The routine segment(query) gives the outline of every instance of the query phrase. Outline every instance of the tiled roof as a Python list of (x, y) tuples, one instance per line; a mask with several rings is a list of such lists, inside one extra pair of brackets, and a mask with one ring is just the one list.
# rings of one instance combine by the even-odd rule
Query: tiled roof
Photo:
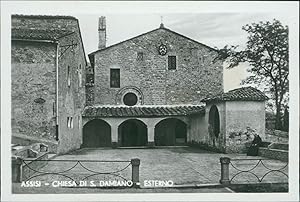
[(203, 102), (220, 101), (263, 101), (268, 99), (268, 98), (264, 93), (257, 89), (252, 87), (243, 87), (237, 89), (231, 90), (225, 93), (219, 94), (215, 96), (209, 97), (202, 100)]
[(41, 40), (56, 40), (64, 36), (71, 34), (72, 32), (68, 30), (62, 30), (46, 29), (48, 30), (40, 29), (32, 29), (16, 28), (12, 28), (12, 32), (11, 35), (12, 39), (22, 39)]
[(195, 105), (191, 106), (187, 105), (185, 106), (135, 106), (131, 107), (125, 106), (89, 106), (84, 109), (83, 116), (86, 117), (147, 117), (168, 116), (178, 116), (183, 115), (200, 114), (204, 114), (205, 112), (205, 107), (203, 106)]
[(56, 15), (29, 15), (17, 14), (13, 14), (12, 17), (17, 18), (27, 18), (36, 19), (34, 18), (43, 19), (73, 19), (77, 20), (76, 18), (72, 16)]

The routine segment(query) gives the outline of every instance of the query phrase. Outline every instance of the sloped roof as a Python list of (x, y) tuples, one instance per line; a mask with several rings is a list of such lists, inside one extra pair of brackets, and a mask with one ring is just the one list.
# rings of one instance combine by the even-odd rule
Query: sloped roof
[(196, 114), (204, 114), (205, 112), (205, 108), (204, 106), (196, 105), (187, 106), (189, 105), (185, 106), (135, 106), (131, 107), (125, 106), (91, 106), (85, 107), (84, 111), (82, 116), (87, 117), (148, 117), (169, 116), (178, 116)]
[(93, 55), (98, 52), (104, 51), (110, 48), (114, 47), (123, 43), (137, 38), (151, 33), (161, 29), (172, 33), (182, 37), (188, 40), (192, 41), (205, 47), (211, 50), (218, 52), (219, 51), (211, 47), (197, 41), (188, 37), (178, 33), (163, 26), (158, 27), (160, 28), (155, 29), (139, 35), (128, 39), (112, 45), (102, 49), (98, 50), (95, 51), (87, 55)]
[(200, 101), (206, 102), (219, 101), (264, 101), (268, 99), (268, 98), (264, 93), (257, 89), (252, 87), (244, 87), (232, 90), (231, 90), (225, 93), (220, 94), (210, 97), (208, 97)]
[(16, 28), (12, 28), (11, 33), (11, 38), (14, 39), (22, 39), (41, 40), (54, 40), (54, 41), (64, 36), (74, 33), (68, 30), (47, 29), (34, 29)]
[(72, 19), (76, 20), (78, 19), (72, 16), (60, 15), (30, 15), (18, 14), (14, 14), (10, 16), (12, 16), (13, 17), (22, 18), (26, 18), (35, 19), (37, 18), (42, 19), (40, 18), (45, 19)]
[[(62, 37), (67, 36), (73, 33), (75, 33), (71, 30), (61, 29), (58, 25), (57, 27), (53, 29), (49, 28), (43, 29), (40, 27), (28, 27), (24, 28), (16, 27), (12, 27), (11, 32), (11, 39), (14, 40), (18, 39), (19, 40), (47, 40), (54, 41)], [(77, 29), (78, 29), (84, 55), (84, 57), (86, 65), (88, 65), (88, 63), (83, 42), (80, 28), (78, 19), (72, 16), (56, 15), (28, 15), (18, 14), (14, 14), (10, 16), (13, 18), (26, 19), (58, 19), (75, 20), (77, 25)]]

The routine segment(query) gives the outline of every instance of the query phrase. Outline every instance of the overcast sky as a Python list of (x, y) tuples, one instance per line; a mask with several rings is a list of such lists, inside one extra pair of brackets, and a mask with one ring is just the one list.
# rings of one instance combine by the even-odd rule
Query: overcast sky
[[(230, 9), (237, 5), (224, 4), (228, 8), (224, 7), (221, 2), (213, 3), (197, 3), (197, 2), (182, 4), (175, 2), (166, 7), (166, 4), (160, 3), (121, 3), (101, 4), (97, 2), (91, 2), (87, 3), (79, 2), (63, 2), (55, 1), (55, 3), (29, 2), (15, 3), (10, 5), (11, 13), (22, 14), (62, 15), (71, 15), (79, 19), (80, 26), (85, 50), (87, 55), (97, 49), (98, 43), (98, 18), (101, 16), (106, 16), (107, 32), (107, 46), (111, 45), (154, 29), (158, 28), (161, 22), (161, 16), (165, 27), (212, 47), (222, 48), (226, 45), (238, 45), (243, 48), (247, 39), (247, 33), (241, 29), (245, 24), (256, 22), (277, 19), (286, 25), (295, 21), (295, 16), (291, 15), (287, 12), (281, 12), (280, 4), (275, 7), (275, 3), (268, 4), (268, 7), (264, 7), (257, 4), (250, 5), (242, 4), (231, 12)], [(246, 65), (241, 66), (243, 67), (224, 71), (224, 87), (225, 91), (238, 87), (241, 80), (246, 77)], [(279, 9), (280, 12), (274, 12), (274, 8)], [(195, 9), (195, 5), (200, 7)], [(183, 12), (189, 10), (191, 12)], [(132, 13), (130, 9), (133, 9)]]
[[(288, 22), (290, 17), (283, 15), (271, 13), (256, 13), (255, 15), (252, 13), (248, 14), (236, 13), (218, 13), (194, 14), (182, 13), (180, 14), (121, 14), (106, 15), (107, 33), (107, 46), (112, 45), (119, 42), (154, 29), (158, 28), (162, 20), (165, 26), (170, 29), (212, 47), (222, 48), (226, 45), (239, 45), (241, 48), (244, 47), (247, 39), (247, 33), (241, 28), (248, 23), (277, 19), (279, 19), (284, 24)], [(77, 15), (76, 17), (79, 19), (87, 54), (96, 50), (97, 50), (98, 42), (98, 33), (97, 29), (99, 15)], [(244, 79), (247, 75), (246, 71), (247, 65), (242, 65), (234, 69), (224, 71), (224, 87), (225, 91), (238, 87), (242, 79)]]
[[(248, 23), (277, 19), (281, 20), (283, 23), (288, 20), (289, 16), (283, 16), (266, 13), (268, 14), (259, 13), (255, 14), (227, 13), (192, 14), (185, 14), (120, 14), (106, 15), (107, 27), (107, 44), (108, 46), (135, 36), (157, 28), (158, 28), (161, 22), (161, 16), (162, 16), (165, 27), (196, 40), (209, 46), (221, 48), (227, 44), (244, 46), (247, 38), (246, 32), (242, 30), (242, 26)], [(79, 21), (87, 53), (97, 50), (98, 33), (97, 28), (98, 19), (101, 15), (101, 13), (98, 15), (76, 15)]]

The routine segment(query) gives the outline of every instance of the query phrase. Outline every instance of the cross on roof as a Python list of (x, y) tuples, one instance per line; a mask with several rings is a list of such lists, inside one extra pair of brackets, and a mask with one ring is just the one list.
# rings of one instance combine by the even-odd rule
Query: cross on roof
[(163, 16), (159, 16), (161, 17), (161, 21), (160, 28), (164, 28), (163, 20)]

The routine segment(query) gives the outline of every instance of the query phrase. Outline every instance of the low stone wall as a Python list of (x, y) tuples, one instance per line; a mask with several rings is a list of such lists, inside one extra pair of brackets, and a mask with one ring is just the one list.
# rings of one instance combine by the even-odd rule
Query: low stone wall
[[(23, 180), (25, 180), (31, 175), (36, 172), (33, 170), (38, 170), (42, 167), (48, 162), (44, 161), (35, 161), (38, 160), (47, 160), (48, 158), (48, 152), (42, 152), (35, 158), (21, 158), (17, 156), (13, 156), (12, 159), (12, 182), (20, 182)], [(24, 162), (25, 160), (25, 164)]]
[(29, 137), (24, 135), (12, 135), (12, 144), (15, 144), (27, 146), (32, 145), (36, 143), (43, 143), (47, 145), (48, 147), (48, 151), (51, 153), (57, 153), (57, 151), (58, 143), (54, 141), (39, 139), (33, 137)]
[(275, 149), (288, 151), (289, 149), (289, 144), (283, 143), (273, 143), (271, 144), (270, 144), (268, 148), (271, 149)]
[(25, 180), (34, 173), (42, 167), (48, 162), (44, 161), (36, 161), (39, 160), (47, 160), (49, 151), (48, 150), (48, 146), (42, 143), (36, 143), (31, 145), (25, 146), (20, 146), (14, 145), (12, 148), (12, 182), (20, 182), (23, 180)]
[(288, 162), (288, 151), (284, 150), (274, 149), (268, 148), (264, 148), (260, 147), (259, 150), (259, 156), (265, 157), (267, 158), (279, 160), (283, 161)]
[(288, 143), (289, 139), (289, 133), (284, 131), (276, 130), (274, 130), (266, 129), (265, 134), (266, 134), (265, 136), (265, 140), (271, 142), (284, 143)]
[(227, 186), (235, 192), (242, 193), (252, 192), (250, 193), (269, 192), (288, 192), (288, 183), (257, 183), (253, 184), (231, 184)]
[(33, 170), (38, 170), (43, 167), (47, 164), (47, 161), (35, 161), (38, 160), (47, 160), (48, 158), (48, 153), (46, 152), (42, 152), (39, 156), (38, 158), (32, 159), (26, 158), (28, 159), (24, 159), (25, 161), (26, 162), (22, 164), (22, 180), (26, 180), (27, 178), (31, 176), (35, 173), (37, 173)]
[(206, 143), (191, 141), (192, 142), (188, 142), (188, 146), (205, 150), (210, 151), (221, 153), (225, 153), (225, 148), (221, 148), (215, 147)]

